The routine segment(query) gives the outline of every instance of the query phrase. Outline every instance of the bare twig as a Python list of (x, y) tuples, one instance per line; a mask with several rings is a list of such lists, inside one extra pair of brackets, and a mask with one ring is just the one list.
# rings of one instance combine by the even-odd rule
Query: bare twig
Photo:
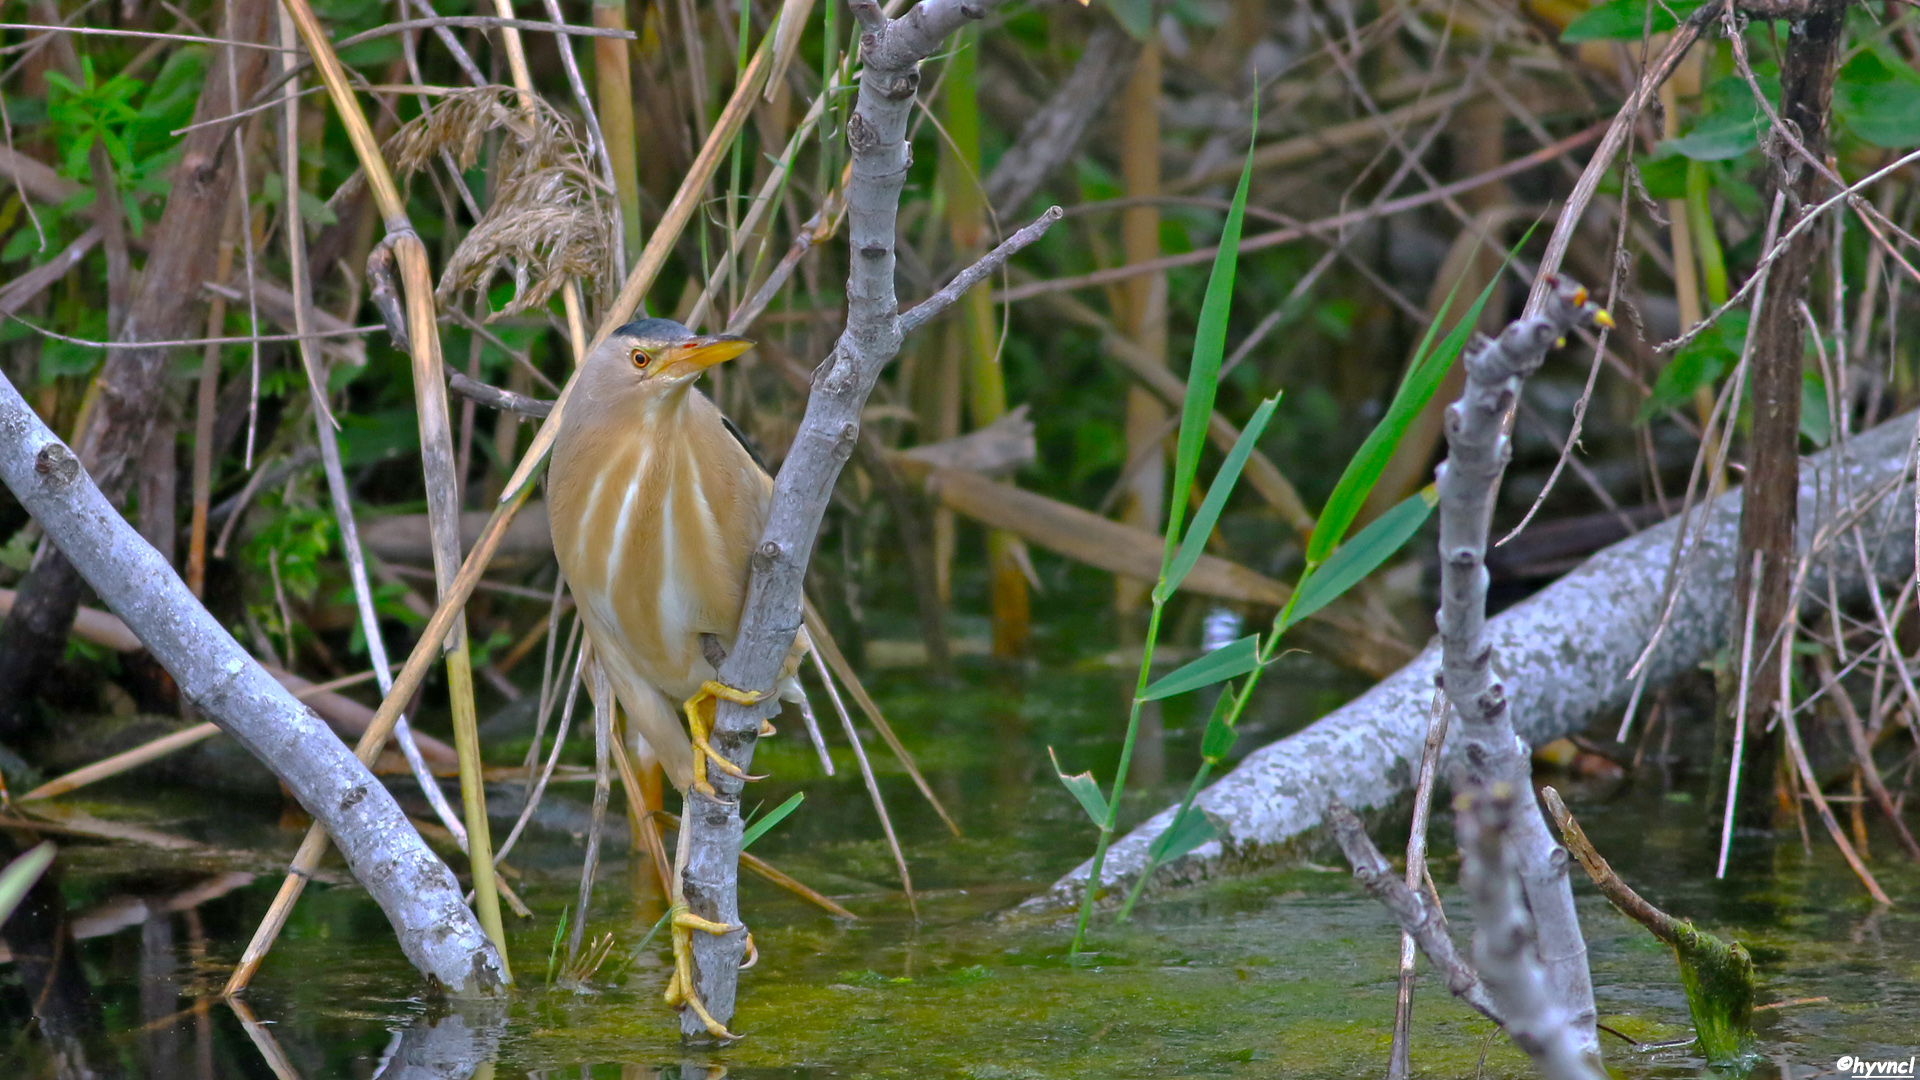
[[(1504, 681), (1494, 668), (1493, 648), (1486, 631), (1486, 556), (1492, 507), (1510, 454), (1505, 422), (1525, 378), (1537, 370), (1549, 347), (1575, 326), (1610, 323), (1578, 284), (1557, 278), (1541, 313), (1510, 325), (1498, 338), (1481, 342), (1462, 359), (1467, 378), (1460, 397), (1445, 413), (1449, 458), (1437, 469), (1440, 529), (1441, 603), (1437, 621), (1442, 654), (1443, 686), (1457, 716), (1465, 752), (1457, 788), (1529, 790), (1530, 762), (1516, 735)], [(1597, 1053), (1596, 1016), (1584, 944), (1565, 871), (1565, 860), (1536, 809), (1528, 807), (1512, 818), (1515, 862), (1547, 964), (1544, 970), (1549, 1005), (1564, 1012), (1587, 1050)], [(1522, 1003), (1502, 995), (1502, 983), (1488, 982), (1504, 1011), (1515, 1015)]]
[(1856, 765), (1876, 805), (1886, 817), (1910, 857), (1920, 862), (1920, 845), (1907, 827), (1881, 776), (1859, 714), (1851, 698), (1840, 684), (1829, 659), (1823, 652), (1816, 659), (1816, 664), (1845, 725)]
[(1500, 1012), (1471, 965), (1458, 955), (1447, 932), (1445, 918), (1421, 891), (1411, 888), (1395, 876), (1391, 865), (1369, 838), (1358, 818), (1336, 799), (1327, 810), (1327, 823), (1353, 869), (1356, 880), (1397, 918), (1405, 934), (1414, 938), (1454, 995), (1494, 1022), (1504, 1024)]
[(1852, 870), (1877, 904), (1891, 905), (1892, 901), (1856, 851), (1838, 822), (1821, 788), (1800, 739), (1793, 713), (1791, 691), (1792, 649), (1797, 623), (1791, 614), (1783, 626), (1784, 638), (1778, 650), (1779, 694), (1777, 699), (1786, 746), (1799, 778), (1822, 823)]
[[(1447, 702), (1443, 693), (1436, 689), (1420, 765), (1407, 850), (1405, 884), (1410, 891), (1419, 894), (1427, 877), (1426, 861), (1428, 825), (1440, 753), (1446, 739), (1449, 715)], [(1414, 951), (1419, 942), (1413, 934), (1403, 929), (1395, 1021), (1389, 1067), (1389, 1080), (1402, 1080), (1411, 1075), (1410, 1054), (1411, 1018), (1415, 976)]]
[[(1329, 233), (1337, 230), (1435, 203), (1542, 165), (1600, 136), (1598, 125), (1509, 162), (1496, 169), (1415, 194), (1382, 202), (1376, 205), (1247, 237), (1240, 242), (1239, 251), (1246, 253)], [(1218, 249), (1211, 246), (1187, 252), (1133, 263), (1072, 277), (1033, 281), (994, 293), (995, 304), (1022, 300), (1044, 294), (1112, 284), (1133, 277), (1175, 268), (1212, 262)]]

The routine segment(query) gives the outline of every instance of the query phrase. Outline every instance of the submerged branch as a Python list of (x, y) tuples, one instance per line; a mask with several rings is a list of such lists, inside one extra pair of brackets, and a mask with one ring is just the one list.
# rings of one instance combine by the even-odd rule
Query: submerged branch
[(1447, 931), (1447, 923), (1438, 908), (1396, 876), (1392, 867), (1367, 834), (1359, 818), (1336, 800), (1328, 809), (1329, 828), (1352, 867), (1355, 880), (1394, 915), (1404, 933), (1412, 937), (1456, 997), (1496, 1023), (1504, 1024), (1501, 1014), (1471, 965), (1459, 956)]

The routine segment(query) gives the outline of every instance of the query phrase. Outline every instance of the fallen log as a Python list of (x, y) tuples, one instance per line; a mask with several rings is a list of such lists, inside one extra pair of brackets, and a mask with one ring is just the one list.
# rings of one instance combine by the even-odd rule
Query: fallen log
[[(1364, 694), (1306, 728), (1254, 752), (1197, 798), (1196, 806), (1214, 820), (1222, 836), (1157, 869), (1149, 885), (1162, 889), (1277, 863), (1315, 840), (1334, 799), (1358, 810), (1386, 807), (1417, 775), (1439, 661), (1439, 647), (1433, 646)], [(1508, 689), (1518, 735), (1535, 746), (1586, 727), (1597, 717), (1625, 707), (1634, 687), (1629, 672), (1644, 651), (1667, 606), (1666, 585), (1680, 519), (1676, 518), (1617, 542), (1526, 601), (1489, 620), (1486, 630)], [(1913, 567), (1912, 451), (1916, 417), (1909, 413), (1801, 463), (1797, 549), (1804, 555), (1812, 537), (1837, 520), (1857, 512), (1881, 576), (1905, 577)], [(1658, 645), (1646, 665), (1647, 687), (1655, 688), (1713, 655), (1724, 642), (1741, 502), (1737, 489), (1691, 515), (1698, 536)], [(1173, 820), (1170, 806), (1116, 842), (1107, 855), (1101, 886), (1111, 897), (1131, 885), (1146, 865), (1149, 845)], [(1015, 910), (1039, 916), (1078, 905), (1090, 869), (1085, 862)], [(1860, 595), (1865, 583), (1857, 558), (1838, 558), (1831, 569), (1841, 598)], [(1816, 569), (1807, 595), (1826, 596), (1825, 580)], [(1856, 506), (1876, 495), (1870, 509)]]

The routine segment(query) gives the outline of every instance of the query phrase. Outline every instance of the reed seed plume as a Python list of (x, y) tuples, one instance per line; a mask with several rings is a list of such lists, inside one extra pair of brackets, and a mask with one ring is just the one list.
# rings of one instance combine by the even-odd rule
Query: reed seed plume
[[(571, 276), (598, 286), (612, 279), (612, 197), (593, 169), (588, 148), (569, 119), (537, 95), (523, 96), (511, 86), (491, 85), (450, 92), (394, 132), (381, 147), (397, 176), (409, 177), (443, 156), (462, 171), (478, 163), (489, 134), (503, 135), (493, 164), (497, 172), (492, 199), (449, 259), (435, 291), (442, 305), (464, 291), (485, 293), (499, 272), (511, 273), (515, 290), (507, 305), (486, 315), (489, 321), (543, 307)], [(336, 198), (352, 193), (354, 178)]]

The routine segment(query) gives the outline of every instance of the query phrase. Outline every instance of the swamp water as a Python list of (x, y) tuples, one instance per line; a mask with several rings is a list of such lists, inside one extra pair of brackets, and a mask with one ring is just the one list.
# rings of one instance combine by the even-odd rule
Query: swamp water
[[(555, 929), (576, 893), (590, 785), (560, 785), (509, 859), (533, 919), (506, 918), (520, 991), (497, 1012), (453, 1014), (425, 1001), (380, 912), (338, 869), (311, 888), (244, 1000), (259, 1023), (250, 1031), (216, 994), (278, 885), (301, 829), (282, 822), (277, 801), (125, 783), (71, 795), (57, 809), (73, 824), (126, 832), (118, 844), (62, 837), (61, 892), (79, 934), (78, 957), (106, 1026), (89, 1053), (98, 1076), (271, 1077), (471, 1076), (624, 1077), (951, 1077), (981, 1079), (1198, 1076), (1349, 1077), (1383, 1073), (1392, 1023), (1398, 938), (1384, 910), (1359, 892), (1343, 867), (1291, 869), (1212, 885), (1144, 904), (1129, 927), (1097, 920), (1090, 964), (1065, 960), (1070, 924), (996, 918), (1090, 854), (1094, 834), (1046, 764), (1049, 744), (1069, 767), (1110, 779), (1127, 674), (1064, 668), (1009, 683), (977, 672), (932, 695), (907, 676), (877, 679), (875, 690), (967, 835), (952, 839), (882, 750), (873, 756), (920, 891), (920, 920), (910, 919), (850, 754), (827, 780), (795, 724), (762, 748), (755, 765), (775, 776), (749, 792), (770, 808), (798, 789), (807, 801), (753, 849), (862, 916), (842, 923), (745, 874), (743, 902), (763, 959), (743, 977), (738, 1044), (718, 1051), (683, 1049), (660, 998), (667, 957), (663, 936), (638, 949), (663, 909), (656, 890), (636, 890), (617, 791), (587, 938), (612, 935), (611, 955), (583, 994), (546, 982)], [(1875, 826), (1874, 869), (1900, 906), (1875, 912), (1815, 822), (1811, 858), (1794, 835), (1740, 837), (1727, 880), (1711, 880), (1716, 833), (1701, 774), (1666, 782), (1651, 768), (1620, 783), (1561, 782), (1577, 815), (1619, 872), (1657, 904), (1750, 946), (1761, 974), (1760, 1003), (1799, 1002), (1759, 1013), (1756, 1077), (1832, 1075), (1838, 1057), (1904, 1060), (1920, 1050), (1920, 874)], [(1609, 907), (1578, 880), (1602, 1021), (1645, 1044), (1687, 1038), (1687, 1012), (1669, 953)], [(1530, 1076), (1524, 1057), (1426, 975), (1416, 1002), (1413, 1059), (1421, 1077)], [(1249, 713), (1243, 751), (1319, 714), (1359, 688), (1292, 658), (1266, 684), (1276, 689)], [(0, 1006), (17, 1034), (0, 1044), (7, 1077), (61, 1075), (42, 1045), (22, 1035), (25, 1005), (15, 966), (0, 967)], [(1196, 750), (1187, 710), (1168, 708), (1166, 782), (1128, 793), (1129, 821), (1176, 798)], [(1705, 1067), (1686, 1047), (1642, 1048), (1602, 1035), (1616, 1076), (1693, 1077)], [(1450, 834), (1437, 828), (1435, 876), (1465, 937)], [(495, 814), (517, 811), (522, 788), (495, 788)], [(1388, 851), (1405, 836), (1391, 821), (1375, 831)]]

